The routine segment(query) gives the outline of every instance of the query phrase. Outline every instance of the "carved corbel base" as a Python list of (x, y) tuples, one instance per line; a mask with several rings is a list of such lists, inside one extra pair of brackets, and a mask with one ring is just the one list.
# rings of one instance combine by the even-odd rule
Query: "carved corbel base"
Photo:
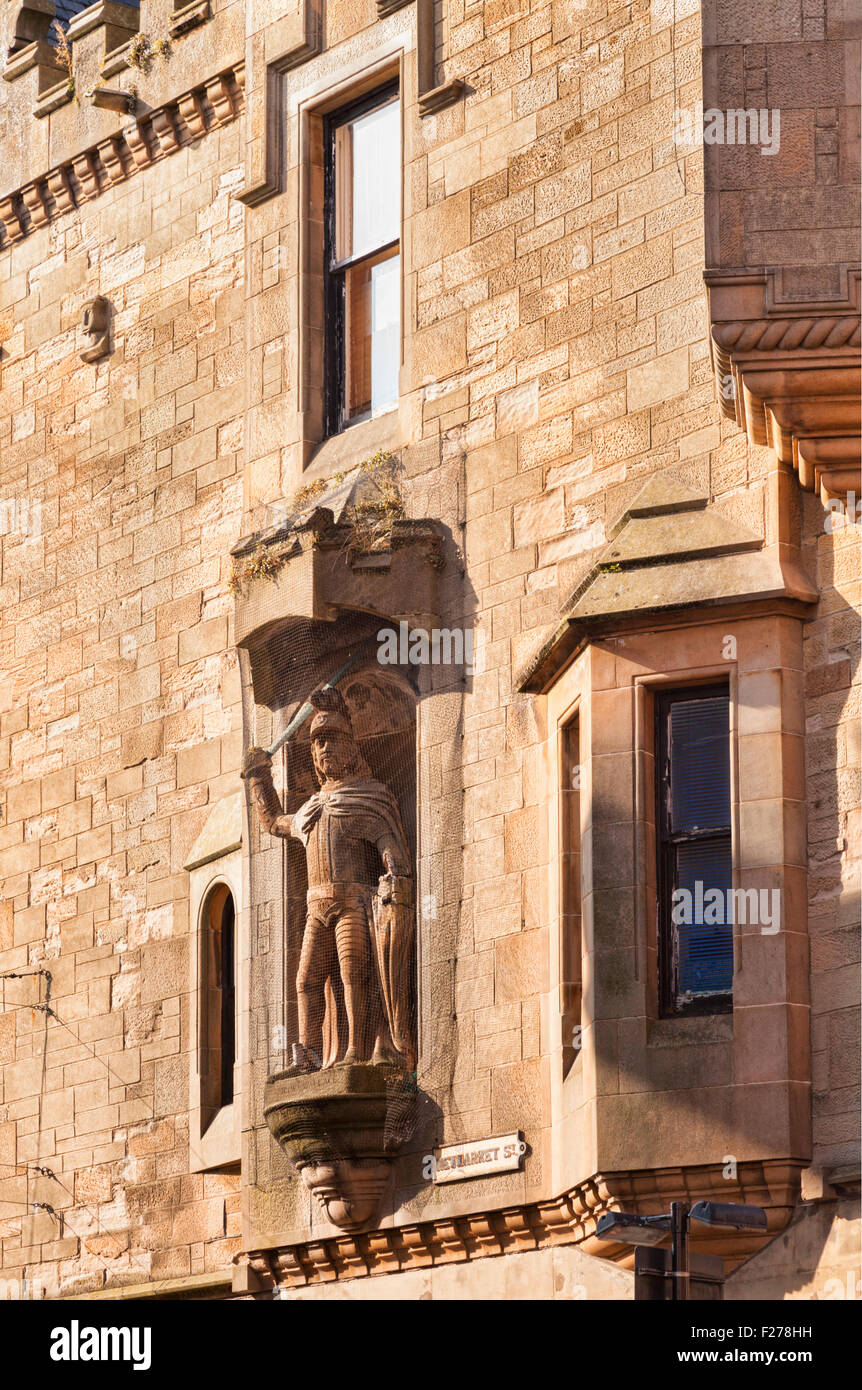
[(862, 490), (860, 460), (860, 346), (859, 273), (851, 268), (846, 275), (842, 299), (800, 302), (783, 293), (782, 276), (778, 270), (752, 272), (706, 271), (710, 306), (712, 356), (718, 380), (720, 406), (724, 415), (745, 429), (752, 444), (771, 446), (780, 461), (794, 467), (803, 489), (819, 493), (823, 501)]
[(271, 1075), (265, 1084), (264, 1113), (270, 1130), (330, 1222), (344, 1231), (357, 1232), (375, 1221), (390, 1177), (392, 1161), (411, 1128), (410, 1113), (414, 1091), (407, 1073), (399, 1065), (368, 1063), (342, 1063), (322, 1070), (297, 1074), (293, 1068)]
[(301, 1171), (304, 1185), (315, 1197), (329, 1222), (347, 1232), (358, 1232), (375, 1220), (391, 1173), (391, 1162), (387, 1160), (355, 1159), (306, 1165)]

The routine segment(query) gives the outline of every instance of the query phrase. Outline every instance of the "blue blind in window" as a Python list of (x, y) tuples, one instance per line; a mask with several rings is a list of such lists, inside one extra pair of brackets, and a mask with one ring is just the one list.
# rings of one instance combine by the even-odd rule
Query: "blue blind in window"
[(677, 980), (680, 993), (694, 995), (731, 991), (733, 974), (732, 873), (731, 843), (729, 836), (697, 843), (679, 844), (676, 849), (676, 880)]
[(670, 714), (670, 829), (673, 834), (730, 827), (729, 745), (729, 697), (718, 697), (677, 701), (672, 704)]

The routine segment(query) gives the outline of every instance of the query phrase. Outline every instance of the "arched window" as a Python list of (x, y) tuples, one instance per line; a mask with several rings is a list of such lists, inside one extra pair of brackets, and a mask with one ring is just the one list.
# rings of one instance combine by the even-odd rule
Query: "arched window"
[(200, 1032), (201, 1048), (200, 1067), (204, 1124), (208, 1123), (219, 1109), (232, 1104), (234, 1097), (234, 1067), (236, 1059), (236, 916), (233, 896), (226, 884), (218, 883), (209, 891), (203, 906), (201, 940), (202, 961), (201, 1018)]

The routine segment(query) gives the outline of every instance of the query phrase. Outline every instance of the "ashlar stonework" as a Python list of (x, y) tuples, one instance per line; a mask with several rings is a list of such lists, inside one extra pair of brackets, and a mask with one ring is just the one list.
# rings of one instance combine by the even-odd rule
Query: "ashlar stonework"
[[(210, 0), (56, 6), (67, 42), (50, 30), (50, 4), (3, 6), (0, 35), (0, 1280), (18, 1294), (230, 1298), (633, 1298), (631, 1248), (595, 1238), (601, 1215), (707, 1199), (763, 1206), (765, 1234), (703, 1228), (694, 1249), (723, 1257), (726, 1298), (828, 1297), (858, 1278), (860, 778), (859, 25), (846, 5), (798, 0), (761, 7), (730, 0)], [(668, 845), (657, 712), (678, 692), (715, 691), (726, 717), (729, 888), (780, 904), (776, 920), (728, 923), (731, 988), (684, 999), (666, 921)], [(525, 1148), (507, 1169), (436, 1183), (439, 1151), (516, 1135)], [(707, 144), (680, 112), (738, 112), (745, 142)], [(383, 108), (401, 151), (363, 183), (362, 154)], [(366, 257), (355, 209), (385, 206), (386, 234)]]

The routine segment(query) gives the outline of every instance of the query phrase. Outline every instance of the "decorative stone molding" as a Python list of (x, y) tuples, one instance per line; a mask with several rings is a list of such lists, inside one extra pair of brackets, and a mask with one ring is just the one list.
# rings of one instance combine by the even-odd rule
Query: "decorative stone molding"
[[(234, 196), (248, 207), (254, 207), (282, 191), (284, 178), (285, 145), (287, 129), (285, 74), (322, 50), (322, 21), (319, 0), (304, 0), (298, 12), (283, 23), (285, 45), (277, 58), (266, 63), (262, 74), (255, 75), (250, 87), (251, 116), (254, 126), (254, 109), (260, 102), (263, 106), (261, 135), (249, 143), (249, 160), (245, 187)], [(251, 56), (254, 63), (255, 40), (251, 42)], [(262, 50), (262, 36), (257, 46)]]
[[(278, 57), (266, 63), (263, 78), (254, 80), (251, 101), (264, 105), (260, 136), (250, 142), (246, 185), (235, 196), (247, 206), (253, 207), (282, 192), (284, 176), (284, 157), (287, 121), (284, 75), (322, 51), (322, 25), (318, 0), (305, 0), (298, 13), (285, 22), (287, 44)], [(466, 84), (459, 78), (437, 85), (435, 81), (435, 51), (434, 0), (417, 0), (417, 55), (419, 109), (422, 116), (434, 114), (457, 102), (466, 90)], [(377, 17), (384, 18), (407, 6), (412, 0), (377, 0)]]
[(594, 1239), (598, 1219), (608, 1211), (623, 1209), (650, 1216), (666, 1211), (671, 1197), (738, 1202), (763, 1206), (767, 1212), (767, 1234), (760, 1235), (711, 1229), (698, 1239), (698, 1247), (724, 1256), (735, 1266), (786, 1227), (799, 1194), (802, 1161), (777, 1160), (739, 1162), (735, 1185), (724, 1178), (722, 1165), (599, 1174), (556, 1198), (462, 1216), (437, 1219), (360, 1234), (343, 1235), (281, 1248), (248, 1251), (248, 1264), (262, 1281), (293, 1287), (458, 1262), (564, 1244), (582, 1244), (587, 1253), (622, 1261), (631, 1258), (631, 1248)]
[(3, 231), (2, 246), (12, 244), (131, 175), (137, 169), (144, 168), (201, 138), (210, 130), (230, 123), (243, 110), (244, 66), (239, 64), (124, 127), (121, 131), (48, 172), (22, 188), (0, 198), (0, 222)]
[(862, 492), (862, 417), (860, 413), (860, 355), (859, 270), (848, 270), (841, 298), (796, 302), (782, 295), (781, 270), (754, 272), (706, 271), (705, 276), (709, 296), (713, 363), (719, 379), (719, 400), (723, 413), (745, 430), (752, 443), (771, 446), (781, 461), (793, 467), (804, 490), (818, 492), (825, 503), (830, 497)]
[(433, 115), (457, 103), (466, 91), (466, 84), (460, 79), (454, 79), (419, 94), (419, 110), (422, 117)]
[[(466, 90), (466, 84), (460, 79), (454, 79), (441, 84), (436, 84), (434, 0), (417, 0), (417, 34), (418, 102), (421, 117), (432, 115), (457, 102)], [(411, 0), (377, 0), (377, 13), (379, 18), (385, 18), (405, 7)]]
[[(58, 60), (56, 48), (46, 41), (36, 41), (19, 48), (10, 50), (10, 56), (3, 73), (4, 81), (13, 82), (35, 67), (37, 71), (37, 89), (40, 94), (59, 86), (66, 92), (68, 79), (64, 69)], [(58, 85), (58, 78), (63, 80)]]
[(466, 91), (466, 84), (459, 78), (436, 85), (434, 0), (417, 0), (417, 47), (418, 101), (420, 113), (423, 117), (434, 114), (456, 103)]
[(169, 30), (172, 38), (178, 38), (191, 30), (204, 24), (211, 18), (211, 11), (210, 0), (191, 0), (191, 3), (180, 5), (172, 12), (169, 18)]

